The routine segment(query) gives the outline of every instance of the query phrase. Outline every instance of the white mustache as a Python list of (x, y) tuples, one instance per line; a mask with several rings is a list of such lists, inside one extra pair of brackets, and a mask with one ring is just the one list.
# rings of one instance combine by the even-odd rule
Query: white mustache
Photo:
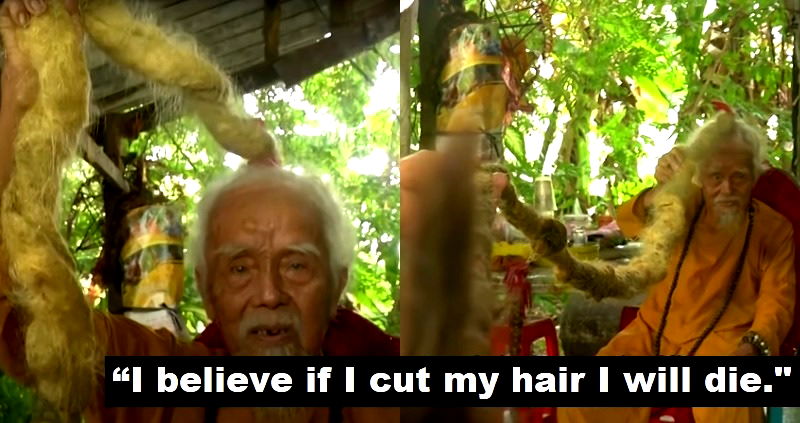
[(733, 196), (722, 196), (714, 199), (714, 203), (716, 204), (734, 202), (738, 204), (742, 202), (741, 201), (740, 198)]
[(239, 327), (239, 333), (240, 339), (244, 338), (254, 330), (259, 328), (278, 329), (292, 329), (295, 334), (299, 334), (301, 323), (299, 317), (296, 313), (287, 310), (277, 311), (262, 309), (258, 309), (244, 315)]

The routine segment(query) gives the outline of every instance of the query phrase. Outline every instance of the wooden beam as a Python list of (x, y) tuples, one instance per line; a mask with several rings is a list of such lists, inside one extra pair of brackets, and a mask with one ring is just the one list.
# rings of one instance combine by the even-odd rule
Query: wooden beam
[(312, 45), (289, 53), (281, 57), (273, 66), (280, 78), (287, 86), (291, 86), (329, 67), (339, 63), (359, 53), (378, 42), (399, 31), (399, 8), (396, 0), (382, 1), (370, 14), (377, 17), (371, 20), (364, 21), (359, 25), (355, 24), (344, 27), (332, 29), (331, 36), (321, 40)]
[(130, 191), (130, 187), (127, 181), (125, 180), (121, 170), (103, 151), (101, 147), (96, 143), (88, 133), (84, 132), (81, 136), (79, 142), (79, 149), (83, 158), (108, 180), (112, 182), (121, 190), (126, 193)]
[(329, 21), (333, 27), (337, 27), (344, 26), (352, 22), (353, 18), (354, 6), (355, 0), (337, 0), (335, 7), (331, 8)]
[(279, 0), (264, 0), (264, 23), (263, 30), (264, 52), (264, 59), (267, 64), (275, 62), (279, 56), (280, 32), (281, 9)]
[[(128, 194), (131, 190), (131, 186), (124, 177), (122, 169), (118, 163), (107, 155), (99, 144), (88, 132), (84, 132), (79, 140), (78, 150), (81, 156), (101, 174), (106, 180), (115, 184), (123, 192)], [(173, 116), (158, 116), (155, 105), (151, 104), (124, 114), (113, 115), (116, 135), (126, 139), (136, 139), (141, 132), (151, 130), (163, 119), (171, 120)], [(101, 123), (107, 125), (111, 118), (107, 116), (100, 119)], [(95, 133), (102, 134), (107, 133), (95, 127)]]
[(237, 72), (234, 77), (238, 85), (243, 92), (249, 92), (282, 81), (289, 87), (329, 67), (339, 63), (357, 54), (399, 30), (399, 9), (396, 2), (384, 0), (379, 4), (381, 15), (373, 10), (371, 14), (379, 16), (372, 21), (339, 29), (328, 38), (302, 48), (290, 52), (284, 55), (274, 64), (260, 63)]
[(236, 74), (234, 78), (237, 83), (237, 85), (241, 91), (247, 93), (271, 84), (275, 82), (280, 78), (273, 66), (265, 63), (259, 63)]

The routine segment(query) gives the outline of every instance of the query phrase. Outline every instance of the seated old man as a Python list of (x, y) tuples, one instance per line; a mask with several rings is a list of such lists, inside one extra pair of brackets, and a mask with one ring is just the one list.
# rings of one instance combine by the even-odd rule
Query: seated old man
[[(346, 286), (354, 255), (355, 241), (353, 227), (329, 190), (317, 178), (296, 175), (278, 168), (252, 164), (211, 186), (199, 206), (197, 238), (192, 252), (196, 262), (196, 278), (208, 315), (213, 321), (194, 342), (181, 342), (166, 330), (154, 331), (124, 317), (97, 312), (93, 314), (94, 335), (106, 355), (264, 355), (399, 355), (399, 340), (386, 334), (361, 316), (337, 306)], [(93, 402), (83, 413), (86, 422), (307, 422), (399, 422), (399, 410), (395, 408), (265, 408), (261, 409), (145, 408), (104, 408), (102, 385), (98, 383)], [(6, 49), (6, 65), (3, 70), (0, 116), (0, 196), (6, 190), (13, 167), (13, 147), (19, 122), (38, 95), (36, 76), (12, 41), (15, 29), (6, 3), (0, 16), (0, 29)], [(26, 370), (23, 337), (26, 317), (12, 303), (13, 289), (6, 256), (0, 256), (0, 369), (22, 383), (31, 383), (31, 376)], [(38, 9), (26, 11), (18, 1), (16, 5), (18, 13), (35, 13)]]
[[(691, 225), (686, 238), (674, 249), (665, 279), (652, 287), (635, 320), (600, 350), (599, 355), (775, 355), (793, 322), (795, 290), (794, 247), (792, 227), (784, 217), (750, 195), (761, 170), (761, 134), (729, 112), (723, 112), (696, 132), (692, 138), (692, 143), (703, 143), (704, 156), (698, 161), (694, 182), (700, 185), (694, 215), (687, 218)], [(627, 236), (635, 237), (647, 222), (648, 208), (655, 191), (661, 189), (685, 163), (683, 149), (676, 148), (660, 160), (656, 173), (659, 184), (651, 190), (646, 190), (617, 210), (620, 227)], [(650, 409), (565, 409), (558, 411), (558, 422), (648, 422)], [(692, 413), (698, 423), (718, 422), (735, 423), (764, 421), (762, 408), (695, 408)]]

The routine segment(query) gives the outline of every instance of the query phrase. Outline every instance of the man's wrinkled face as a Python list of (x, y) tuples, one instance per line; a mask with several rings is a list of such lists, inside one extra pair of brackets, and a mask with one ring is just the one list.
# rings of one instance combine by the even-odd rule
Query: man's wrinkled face
[(207, 242), (205, 248), (210, 306), (215, 321), (220, 325), (227, 348), (232, 355), (313, 355), (319, 353), (329, 319), (335, 309), (338, 292), (332, 280), (327, 250), (317, 208), (292, 189), (280, 186), (253, 185), (232, 190), (224, 195), (210, 217)]
[(720, 226), (727, 226), (739, 222), (743, 216), (748, 204), (755, 181), (753, 170), (753, 152), (744, 142), (736, 141), (718, 149), (700, 168), (700, 179), (706, 206), (712, 211)]

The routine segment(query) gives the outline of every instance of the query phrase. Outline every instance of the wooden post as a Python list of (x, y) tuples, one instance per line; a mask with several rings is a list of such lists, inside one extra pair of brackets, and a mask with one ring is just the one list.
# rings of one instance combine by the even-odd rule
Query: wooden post
[(264, 22), (263, 33), (265, 49), (265, 61), (268, 65), (273, 63), (279, 58), (280, 30), (281, 9), (279, 0), (264, 0)]
[(440, 49), (436, 44), (436, 30), (441, 17), (440, 10), (440, 1), (432, 0), (420, 1), (418, 18), (419, 32), (419, 65), (421, 81), (418, 93), (418, 98), (421, 107), (420, 116), (420, 149), (435, 149), (436, 121), (436, 112), (439, 102), (440, 95), (437, 82), (438, 74), (437, 57)]
[(411, 135), (411, 109), (410, 84), (411, 62), (411, 41), (414, 27), (413, 26), (418, 5), (418, 1), (414, 1), (405, 11), (401, 13), (400, 30), (400, 86), (401, 90), (400, 95), (400, 153), (402, 158), (410, 153)]
[(418, 11), (419, 41), (420, 56), (419, 61), (421, 80), (418, 96), (421, 107), (420, 116), (420, 149), (435, 149), (437, 111), (440, 100), (441, 94), (438, 80), (446, 59), (447, 28), (442, 26), (443, 18), (455, 14), (463, 14), (464, 10), (463, 0), (428, 0), (420, 2)]
[(792, 91), (792, 128), (793, 146), (791, 167), (791, 171), (795, 178), (800, 177), (800, 103), (798, 103), (800, 95), (800, 62), (800, 0), (786, 0), (785, 4), (787, 9), (789, 20), (789, 31), (793, 36), (792, 75), (791, 87)]
[(354, 23), (355, 1), (353, 0), (338, 0), (334, 2), (331, 2), (331, 5), (329, 14), (331, 27), (334, 28), (345, 26)]
[[(124, 221), (124, 214), (120, 216), (122, 209), (119, 205), (125, 192), (110, 179), (104, 178), (102, 182), (102, 188), (104, 219), (102, 228), (103, 238), (103, 247), (101, 256), (95, 269), (103, 284), (107, 288), (108, 308), (111, 313), (122, 313), (123, 310), (121, 284), (124, 277), (124, 271), (119, 258), (123, 242), (117, 234)], [(113, 117), (103, 116), (91, 136), (100, 144), (105, 154), (117, 168), (121, 168), (121, 143), (122, 137), (118, 127), (118, 123)]]
[[(143, 179), (141, 175), (130, 182), (122, 179), (122, 183), (114, 177), (105, 177), (102, 181), (103, 206), (104, 216), (102, 229), (103, 239), (102, 253), (93, 271), (94, 276), (98, 276), (107, 290), (108, 306), (110, 312), (119, 314), (125, 311), (123, 304), (122, 285), (124, 278), (124, 270), (120, 260), (121, 252), (127, 237), (125, 222), (127, 213), (134, 208), (146, 204), (152, 200), (152, 195), (145, 189)], [(123, 176), (122, 153), (122, 139), (133, 139), (141, 132), (153, 127), (156, 121), (153, 107), (147, 107), (127, 114), (112, 114), (101, 117), (87, 139), (93, 138), (102, 148), (104, 155), (102, 161), (104, 170), (100, 173)]]

